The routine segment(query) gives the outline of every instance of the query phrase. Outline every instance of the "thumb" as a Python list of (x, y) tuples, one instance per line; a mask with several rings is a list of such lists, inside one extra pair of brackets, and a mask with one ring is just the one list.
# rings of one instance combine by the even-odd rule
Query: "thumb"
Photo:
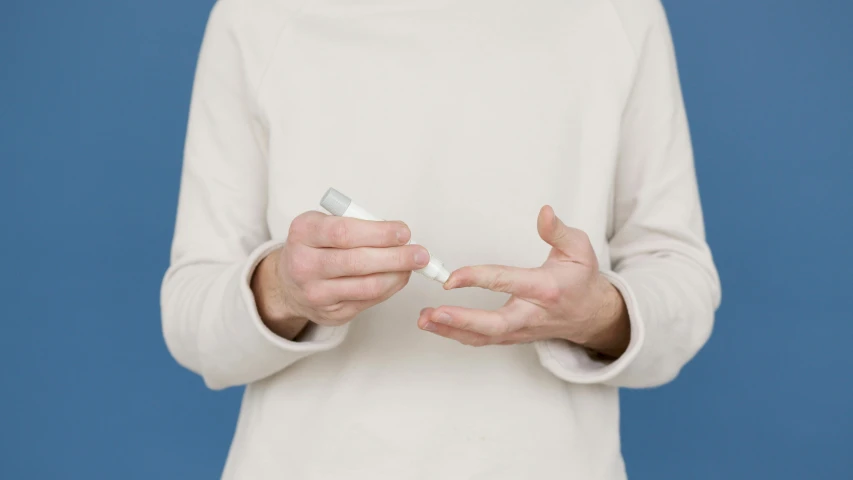
[(582, 259), (587, 259), (590, 255), (594, 255), (592, 247), (587, 234), (581, 230), (569, 227), (562, 222), (556, 215), (552, 207), (546, 205), (540, 211), (537, 224), (538, 232), (541, 238), (547, 243), (565, 255), (571, 258)]

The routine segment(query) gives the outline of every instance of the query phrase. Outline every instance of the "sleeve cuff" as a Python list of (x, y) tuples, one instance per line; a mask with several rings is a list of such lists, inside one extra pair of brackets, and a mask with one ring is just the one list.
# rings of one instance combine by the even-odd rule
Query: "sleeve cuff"
[(640, 352), (645, 342), (645, 326), (639, 306), (632, 289), (624, 279), (615, 272), (600, 272), (619, 290), (625, 302), (628, 311), (631, 329), (631, 336), (628, 348), (618, 359), (608, 362), (595, 359), (591, 357), (585, 348), (567, 341), (554, 339), (539, 341), (534, 344), (542, 365), (557, 377), (569, 382), (581, 384), (608, 383), (612, 382), (630, 366)]
[(305, 356), (309, 354), (329, 350), (339, 345), (345, 337), (348, 331), (348, 325), (333, 327), (312, 324), (299, 341), (292, 341), (279, 336), (267, 328), (259, 315), (251, 287), (251, 280), (255, 269), (262, 259), (284, 244), (284, 240), (271, 240), (256, 248), (250, 255), (241, 274), (240, 287), (241, 295), (250, 315), (252, 332), (250, 334), (256, 337), (255, 341), (259, 347), (271, 347), (288, 352), (301, 353)]

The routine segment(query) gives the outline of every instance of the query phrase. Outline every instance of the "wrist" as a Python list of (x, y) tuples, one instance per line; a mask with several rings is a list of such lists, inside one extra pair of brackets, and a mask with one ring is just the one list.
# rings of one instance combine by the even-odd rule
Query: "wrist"
[(619, 290), (603, 276), (598, 275), (596, 290), (598, 292), (595, 310), (591, 317), (589, 333), (580, 345), (596, 353), (613, 358), (618, 358), (626, 350), (630, 340), (630, 321), (625, 302)]
[(307, 319), (295, 314), (289, 306), (278, 269), (280, 248), (266, 256), (257, 266), (253, 274), (250, 285), (254, 295), (258, 313), (263, 322), (271, 331), (284, 338), (291, 340), (295, 339), (309, 323)]

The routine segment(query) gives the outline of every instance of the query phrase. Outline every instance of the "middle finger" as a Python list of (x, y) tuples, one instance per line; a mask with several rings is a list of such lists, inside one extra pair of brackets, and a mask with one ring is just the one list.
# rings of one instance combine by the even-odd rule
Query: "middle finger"
[(323, 249), (321, 253), (322, 270), (325, 278), (360, 276), (386, 272), (402, 272), (415, 270), (425, 267), (429, 261), (429, 254), (425, 248), (419, 245), (406, 245), (406, 246), (382, 248), (373, 248), (367, 247), (351, 249)]

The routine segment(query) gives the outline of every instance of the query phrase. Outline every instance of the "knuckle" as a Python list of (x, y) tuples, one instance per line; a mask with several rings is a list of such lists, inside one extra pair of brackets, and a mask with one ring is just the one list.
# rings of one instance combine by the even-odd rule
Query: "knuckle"
[(305, 252), (297, 252), (290, 256), (290, 274), (292, 279), (297, 282), (302, 282), (310, 278), (314, 270), (314, 265), (309, 255)]
[(338, 246), (344, 246), (348, 245), (351, 237), (351, 230), (347, 224), (343, 219), (335, 219), (335, 221), (331, 222), (328, 233), (329, 239), (332, 244)]
[(298, 237), (301, 232), (303, 228), (303, 223), (302, 216), (297, 216), (299, 217), (294, 218), (290, 224), (288, 232), (288, 239), (294, 239)]
[(507, 334), (511, 332), (511, 330), (509, 322), (503, 319), (498, 320), (500, 321), (495, 322), (491, 332), (489, 333), (493, 336), (502, 336)]
[(288, 239), (299, 240), (305, 238), (305, 237), (310, 229), (310, 218), (308, 214), (301, 214), (293, 219), (290, 225), (288, 233)]
[(340, 326), (347, 323), (358, 313), (356, 308), (341, 303), (337, 303), (326, 308), (326, 316), (334, 326)]
[(505, 291), (509, 289), (511, 285), (511, 283), (508, 278), (506, 272), (501, 270), (496, 273), (489, 283), (490, 289), (497, 291)]
[(304, 299), (310, 304), (314, 306), (319, 306), (324, 304), (326, 295), (325, 291), (323, 287), (317, 284), (309, 284), (304, 286), (302, 290)]
[(338, 302), (339, 303), (334, 303), (322, 306), (322, 310), (326, 315), (337, 316), (341, 311), (344, 308), (342, 303)]
[(547, 303), (553, 304), (559, 301), (562, 293), (560, 288), (556, 284), (550, 283), (540, 288), (538, 294), (540, 299)]
[(542, 327), (548, 325), (548, 316), (545, 312), (541, 311), (535, 314), (528, 317), (527, 322), (530, 326), (534, 327)]
[[(470, 323), (468, 319), (463, 317), (459, 315), (450, 315), (447, 321), (447, 325), (457, 329), (464, 330), (469, 330)], [(438, 315), (442, 315), (439, 312)]]

